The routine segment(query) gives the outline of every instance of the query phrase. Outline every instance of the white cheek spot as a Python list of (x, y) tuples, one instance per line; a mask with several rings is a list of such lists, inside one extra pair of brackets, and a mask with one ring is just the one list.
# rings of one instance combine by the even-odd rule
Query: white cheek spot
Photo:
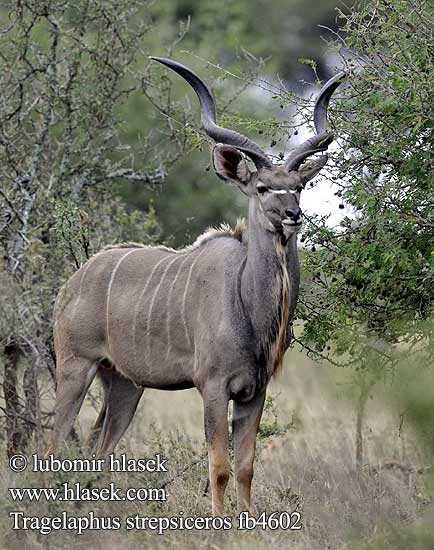
[(270, 192), (274, 194), (287, 194), (287, 191), (285, 190), (276, 190), (270, 189)]
[(291, 190), (293, 189), (289, 190), (289, 193), (294, 195), (299, 193), (298, 192), (297, 190)]

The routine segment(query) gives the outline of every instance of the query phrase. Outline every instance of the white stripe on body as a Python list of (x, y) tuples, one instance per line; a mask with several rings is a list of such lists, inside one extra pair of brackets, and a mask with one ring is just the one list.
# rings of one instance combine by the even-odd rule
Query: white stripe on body
[(141, 302), (148, 288), (154, 274), (159, 266), (165, 261), (172, 257), (171, 255), (167, 255), (158, 261), (152, 270), (146, 283), (137, 301), (133, 321), (133, 347), (134, 361), (134, 365), (137, 365), (137, 343), (136, 339), (137, 333), (137, 320)]
[(185, 310), (186, 298), (188, 291), (190, 283), (193, 268), (196, 263), (204, 251), (205, 249), (205, 246), (197, 256), (190, 267), (187, 280), (185, 289), (183, 295), (181, 315), (184, 326), (186, 337), (188, 341), (189, 346), (192, 347), (192, 342), (188, 332), (187, 324), (185, 316)]
[(148, 312), (145, 334), (148, 336), (146, 349), (145, 360), (149, 358), (151, 354), (151, 339), (149, 336), (153, 309), (156, 297), (161, 286), (167, 274), (169, 269), (174, 262), (180, 257), (178, 255), (171, 260), (166, 267), (162, 276), (153, 294)]
[(170, 328), (170, 304), (174, 288), (182, 269), (182, 268), (190, 256), (188, 254), (180, 264), (177, 272), (175, 277), (172, 282), (168, 295), (166, 310), (167, 310), (166, 321), (167, 335), (167, 339), (168, 343), (166, 356), (165, 360), (167, 361), (169, 357), (171, 349)]
[(74, 303), (73, 309), (71, 314), (71, 318), (75, 320), (75, 316), (77, 307), (80, 299), (83, 287), (83, 284), (85, 276), (90, 266), (97, 257), (98, 255), (97, 253), (96, 255), (89, 259), (83, 271), (80, 281), (79, 290), (78, 295)]
[(113, 284), (116, 273), (121, 264), (131, 253), (136, 252), (141, 250), (140, 248), (136, 248), (125, 253), (118, 261), (111, 275), (107, 292), (106, 309), (106, 333), (108, 350), (110, 353), (110, 343), (109, 322), (109, 305), (111, 289)]

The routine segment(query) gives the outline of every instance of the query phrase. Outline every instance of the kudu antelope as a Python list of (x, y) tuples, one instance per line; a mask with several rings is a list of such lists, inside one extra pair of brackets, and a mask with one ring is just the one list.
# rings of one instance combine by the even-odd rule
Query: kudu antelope
[[(283, 164), (275, 165), (255, 142), (240, 133), (217, 126), (213, 96), (201, 79), (185, 66), (165, 58), (153, 58), (178, 73), (192, 86), (200, 101), (203, 128), (216, 143), (212, 153), (214, 169), (220, 178), (235, 185), (249, 197), (248, 242), (243, 237), (243, 228), (240, 224), (232, 231), (227, 228), (207, 231), (192, 245), (180, 250), (129, 243), (107, 247), (87, 261), (71, 278), (60, 293), (56, 304), (54, 336), (57, 361), (57, 396), (55, 408), (55, 424), (50, 452), (67, 436), (92, 381), (97, 374), (104, 388), (105, 398), (93, 431), (94, 449), (101, 456), (111, 453), (129, 425), (144, 389), (178, 390), (196, 387), (203, 398), (205, 432), (208, 449), (213, 514), (222, 514), (224, 493), (230, 474), (228, 455), (228, 401), (233, 400), (232, 434), (235, 457), (234, 472), (239, 510), (249, 509), (257, 431), (269, 381), (279, 369), (292, 337), (291, 327), (299, 289), (299, 263), (297, 253), (297, 233), (301, 227), (300, 193), (308, 180), (314, 177), (326, 163), (326, 154), (304, 164), (307, 157), (326, 150), (333, 138), (327, 127), (327, 107), (331, 96), (343, 78), (343, 72), (329, 81), (320, 92), (314, 111), (315, 135), (297, 147)], [(251, 170), (245, 156), (252, 160), (257, 170)]]

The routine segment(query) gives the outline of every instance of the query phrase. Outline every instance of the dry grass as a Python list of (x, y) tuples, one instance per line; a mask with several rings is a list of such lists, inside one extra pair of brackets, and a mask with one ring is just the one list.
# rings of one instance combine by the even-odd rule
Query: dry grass
[[(294, 353), (289, 357), (282, 376), (269, 387), (273, 400), (264, 417), (263, 436), (259, 442), (253, 493), (257, 511), (299, 510), (304, 518), (302, 531), (204, 532), (167, 532), (162, 536), (144, 531), (91, 532), (78, 536), (71, 532), (54, 532), (47, 536), (28, 532), (10, 533), (8, 512), (13, 509), (25, 509), (27, 513), (54, 515), (64, 508), (74, 515), (85, 515), (90, 509), (101, 515), (177, 515), (181, 509), (185, 515), (210, 515), (210, 494), (203, 494), (207, 484), (207, 463), (204, 453), (201, 400), (196, 391), (174, 392), (147, 391), (132, 426), (117, 450), (132, 456), (150, 456), (159, 452), (169, 459), (170, 472), (164, 477), (139, 474), (105, 474), (98, 480), (93, 473), (79, 476), (90, 485), (104, 485), (113, 478), (119, 486), (159, 485), (167, 481), (168, 499), (167, 503), (100, 503), (63, 506), (59, 503), (18, 506), (5, 499), (2, 504), (1, 529), (4, 536), (3, 548), (96, 549), (111, 550), (123, 546), (130, 549), (157, 548), (228, 548), (244, 549), (273, 547), (309, 550), (371, 548), (374, 541), (390, 539), (391, 534), (405, 526), (417, 526), (428, 512), (430, 499), (423, 475), (402, 467), (417, 468), (425, 462), (408, 428), (399, 432), (399, 416), (379, 392), (368, 404), (365, 428), (365, 467), (358, 472), (354, 463), (354, 406), (345, 389), (346, 374), (312, 364), (305, 358)], [(53, 485), (53, 478), (30, 474), (14, 475), (4, 466), (1, 473), (2, 487)], [(89, 400), (80, 416), (80, 432), (86, 433), (96, 414)], [(228, 513), (235, 514), (234, 490), (231, 482), (227, 495)], [(77, 481), (77, 475), (63, 474), (57, 481)], [(383, 543), (378, 548), (401, 548), (397, 544)], [(269, 435), (275, 430), (283, 432), (279, 435)]]

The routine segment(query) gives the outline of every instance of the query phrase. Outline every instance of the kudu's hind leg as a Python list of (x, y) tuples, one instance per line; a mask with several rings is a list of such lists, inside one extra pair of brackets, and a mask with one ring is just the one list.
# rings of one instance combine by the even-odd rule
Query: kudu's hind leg
[(204, 395), (204, 410), (205, 434), (208, 448), (209, 470), (210, 481), (212, 492), (212, 507), (213, 515), (219, 516), (223, 514), (224, 493), (230, 476), (230, 467), (228, 453), (228, 400), (225, 395), (217, 398), (210, 391), (211, 395)]
[(98, 456), (105, 456), (113, 452), (118, 442), (127, 429), (133, 417), (140, 399), (143, 393), (143, 388), (137, 387), (128, 379), (113, 370), (111, 373), (110, 385), (107, 396), (107, 403), (105, 408), (104, 423), (99, 435), (99, 439), (96, 447)]
[(57, 385), (55, 411), (55, 423), (52, 438), (46, 454), (55, 453), (60, 444), (65, 440), (68, 435), (78, 414), (86, 394), (97, 372), (97, 365), (94, 361), (84, 358), (74, 357), (70, 357), (66, 360), (60, 360), (56, 369), (56, 375)]
[(88, 441), (88, 445), (92, 452), (96, 452), (101, 431), (103, 427), (106, 414), (109, 394), (111, 385), (112, 375), (112, 370), (101, 366), (98, 369), (97, 375), (102, 385), (103, 393), (103, 403), (94, 426), (92, 428)]
[(249, 511), (251, 504), (251, 485), (253, 477), (253, 468), (255, 453), (257, 433), (263, 409), (265, 398), (265, 392), (256, 396), (251, 401), (244, 403), (234, 401), (232, 425), (233, 442), (235, 458), (235, 474), (238, 512)]

